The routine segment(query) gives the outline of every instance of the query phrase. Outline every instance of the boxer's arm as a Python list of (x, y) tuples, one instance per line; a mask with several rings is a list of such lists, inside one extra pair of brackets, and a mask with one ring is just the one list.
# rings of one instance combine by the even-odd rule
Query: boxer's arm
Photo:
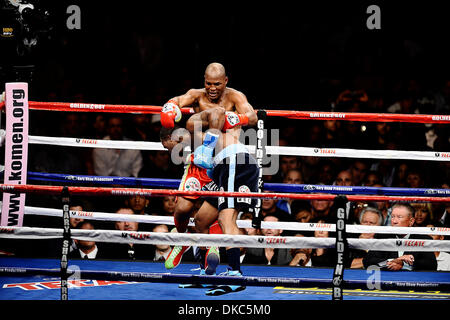
[(221, 130), (224, 125), (225, 121), (225, 112), (224, 108), (218, 107), (214, 108), (210, 108), (195, 114), (191, 116), (188, 120), (186, 124), (186, 128), (189, 132), (194, 133), (195, 126), (199, 127), (201, 131), (205, 131), (207, 129), (216, 129)]
[(174, 100), (180, 108), (190, 106), (196, 102), (197, 102), (201, 94), (201, 90), (197, 89), (189, 89), (185, 94), (175, 97), (169, 100)]
[(179, 96), (173, 98), (166, 102), (163, 107), (160, 114), (161, 116), (161, 126), (168, 128), (172, 128), (175, 126), (175, 122), (180, 122), (182, 115), (180, 108), (194, 104), (198, 99), (200, 91), (195, 89), (190, 89), (186, 94)]
[(236, 112), (238, 114), (244, 114), (248, 119), (248, 126), (254, 126), (256, 125), (258, 120), (257, 115), (255, 111), (248, 101), (245, 95), (237, 90), (233, 96), (234, 104), (235, 102)]

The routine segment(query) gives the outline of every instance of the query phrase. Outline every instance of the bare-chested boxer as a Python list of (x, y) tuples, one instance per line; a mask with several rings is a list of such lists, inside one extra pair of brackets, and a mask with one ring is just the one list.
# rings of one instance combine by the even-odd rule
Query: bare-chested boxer
[[(164, 106), (161, 113), (161, 123), (164, 128), (173, 128), (176, 122), (180, 121), (181, 117), (180, 107), (192, 107), (196, 113), (215, 108), (221, 108), (226, 112), (218, 119), (212, 119), (209, 127), (224, 130), (237, 139), (239, 138), (241, 126), (254, 126), (258, 120), (254, 110), (247, 100), (244, 94), (234, 89), (227, 87), (228, 79), (226, 75), (225, 68), (220, 63), (212, 63), (205, 69), (204, 84), (204, 88), (200, 89), (191, 89), (184, 94), (170, 99)], [(191, 211), (189, 210), (192, 206), (186, 197), (178, 197), (177, 204), (178, 210), (175, 211), (175, 219), (178, 232), (185, 232), (188, 224)], [(169, 265), (173, 267), (172, 261), (179, 262), (183, 253), (186, 248), (174, 248)], [(208, 253), (201, 251), (202, 260), (211, 253), (219, 255), (215, 248), (210, 248)], [(196, 225), (202, 226), (202, 222), (206, 225), (205, 220), (199, 215), (196, 219)], [(185, 190), (182, 184), (179, 189)], [(202, 174), (203, 181), (206, 182), (204, 175)]]

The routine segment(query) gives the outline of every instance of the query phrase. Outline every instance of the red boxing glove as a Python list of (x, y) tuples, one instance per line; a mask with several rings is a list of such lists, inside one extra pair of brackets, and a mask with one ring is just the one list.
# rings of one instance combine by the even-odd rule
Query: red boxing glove
[(179, 122), (181, 119), (182, 114), (180, 109), (177, 103), (173, 100), (169, 100), (163, 107), (160, 114), (161, 116), (161, 125), (166, 128), (173, 128), (175, 124), (175, 122)]
[(239, 125), (243, 126), (248, 125), (248, 116), (244, 114), (238, 114), (234, 112), (228, 112), (228, 110), (225, 114), (225, 122), (222, 131), (225, 131), (238, 125)]

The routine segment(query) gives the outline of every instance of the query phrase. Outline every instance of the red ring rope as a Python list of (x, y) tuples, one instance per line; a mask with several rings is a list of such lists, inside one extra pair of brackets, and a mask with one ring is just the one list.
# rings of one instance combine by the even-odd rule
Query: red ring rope
[[(251, 198), (280, 199), (317, 200), (326, 200), (331, 201), (335, 199), (337, 195), (327, 194), (306, 194), (284, 193), (253, 193), (235, 192), (213, 191), (186, 191), (162, 189), (117, 188), (105, 187), (68, 187), (68, 191), (73, 195), (96, 196), (129, 196), (133, 195), (152, 196), (199, 196)], [(400, 201), (423, 202), (434, 202), (445, 203), (450, 202), (450, 199), (443, 197), (422, 197), (400, 196), (366, 195), (346, 195), (348, 201)], [(53, 195), (62, 194), (63, 186), (20, 185), (14, 185), (0, 184), (0, 192), (15, 193), (27, 193), (48, 194)]]
[[(356, 113), (334, 112), (301, 111), (281, 110), (265, 110), (268, 116), (285, 117), (291, 119), (316, 120), (340, 120), (351, 121), (374, 122), (398, 122), (421, 123), (450, 123), (450, 115), (407, 114), (381, 113)], [(144, 105), (125, 105), (103, 104), (79, 103), (57, 102), (44, 102), (28, 101), (29, 108), (33, 110), (60, 111), (85, 112), (131, 113), (150, 114), (155, 114), (161, 111), (162, 106)], [(182, 114), (193, 114), (194, 112), (192, 108), (181, 108)], [(0, 103), (0, 109), (4, 107), (4, 103)]]

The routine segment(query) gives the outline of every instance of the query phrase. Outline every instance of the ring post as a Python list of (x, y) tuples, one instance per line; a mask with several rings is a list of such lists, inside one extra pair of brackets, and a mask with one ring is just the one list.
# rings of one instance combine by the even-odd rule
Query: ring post
[(70, 244), (71, 235), (70, 228), (70, 223), (69, 208), (70, 198), (68, 188), (67, 186), (64, 186), (61, 193), (63, 208), (63, 235), (62, 250), (60, 266), (61, 268), (61, 300), (68, 300), (68, 271), (67, 273), (68, 265), (68, 256)]
[[(264, 125), (267, 115), (265, 110), (258, 110), (257, 113), (258, 120), (257, 123), (257, 136), (256, 155), (256, 159), (259, 167), (258, 186), (258, 192), (260, 193), (264, 190), (263, 173), (263, 160), (265, 156), (266, 152), (265, 148), (264, 129)], [(254, 209), (254, 216), (252, 222), (253, 228), (257, 229), (261, 229), (261, 217), (262, 199), (258, 197), (257, 203)]]
[(343, 278), (345, 265), (347, 259), (348, 253), (348, 244), (346, 234), (347, 205), (348, 201), (346, 196), (339, 195), (335, 198), (334, 202), (336, 207), (336, 263), (335, 268), (333, 273), (332, 286), (332, 300), (343, 300), (343, 292), (344, 282)]

